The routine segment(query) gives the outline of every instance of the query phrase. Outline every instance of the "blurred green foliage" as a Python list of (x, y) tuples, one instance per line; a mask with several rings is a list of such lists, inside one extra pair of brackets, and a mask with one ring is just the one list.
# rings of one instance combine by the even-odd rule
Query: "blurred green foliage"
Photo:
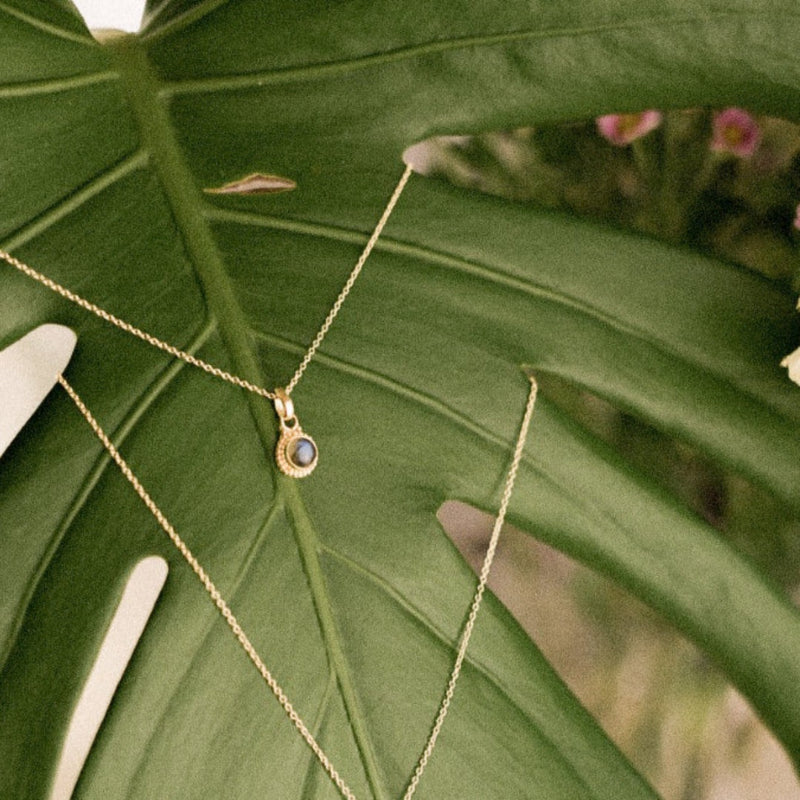
[[(600, 135), (595, 120), (431, 140), (426, 151), (428, 172), (461, 186), (585, 217), (705, 252), (795, 289), (800, 286), (800, 235), (795, 227), (800, 197), (800, 126), (777, 118), (755, 117), (762, 137), (749, 158), (711, 150), (714, 112), (705, 108), (667, 112), (658, 128), (626, 146), (616, 146)], [(616, 585), (595, 573), (578, 568), (566, 571), (564, 604), (573, 605), (582, 622), (569, 627), (582, 643), (580, 654), (565, 648), (558, 631), (565, 619), (536, 619), (534, 635), (552, 652), (562, 674), (572, 674), (574, 688), (632, 760), (666, 796), (700, 800), (714, 789), (715, 758), (753, 759), (754, 735), (751, 724), (716, 732), (717, 743), (709, 743), (709, 731), (731, 715), (727, 680), (700, 651), (689, 645), (667, 622)], [(541, 377), (542, 393), (678, 497), (787, 592), (796, 596), (800, 583), (800, 522), (794, 512), (766, 491), (732, 471), (726, 470), (688, 443), (675, 438), (569, 382), (549, 374)], [(618, 685), (640, 686), (639, 710), (619, 707)], [(584, 652), (590, 626), (597, 626), (602, 644)], [(685, 752), (670, 741), (679, 729)], [(540, 566), (534, 581), (547, 580)]]
[(665, 112), (662, 126), (625, 147), (615, 146), (599, 135), (594, 120), (532, 127), (468, 137), (447, 137), (431, 142), (430, 169), (460, 184), (504, 197), (566, 211), (692, 247), (736, 263), (797, 288), (800, 265), (797, 231), (792, 227), (800, 197), (800, 126), (780, 119), (758, 117), (762, 138), (754, 154), (745, 158), (711, 151), (713, 111), (693, 109)]

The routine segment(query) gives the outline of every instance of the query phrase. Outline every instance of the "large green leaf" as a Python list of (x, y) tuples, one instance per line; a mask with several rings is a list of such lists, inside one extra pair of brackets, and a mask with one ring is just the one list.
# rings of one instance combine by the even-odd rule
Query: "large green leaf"
[[(321, 446), (321, 467), (301, 484), (276, 476), (271, 455), (276, 428), (270, 406), (167, 358), (91, 317), (4, 266), (0, 274), (0, 346), (45, 320), (67, 323), (80, 334), (69, 376), (228, 599), (267, 662), (359, 797), (399, 797), (432, 724), (475, 579), (435, 520), (441, 502), (454, 498), (494, 511), (526, 394), (523, 365), (574, 381), (694, 444), (799, 508), (798, 394), (776, 367), (793, 343), (792, 300), (784, 292), (735, 268), (632, 236), (463, 192), (415, 176), (327, 341), (294, 394), (302, 420)], [(6, 0), (0, 6), (0, 233), (6, 246), (55, 279), (147, 330), (268, 387), (285, 383), (341, 286), (400, 172), (403, 148), (434, 132), (461, 132), (651, 106), (737, 103), (800, 118), (800, 36), (790, 2), (633, 2), (327, 3), (244, 0), (154, 3), (144, 35), (95, 44), (69, 5)], [(103, 725), (77, 790), (79, 797), (334, 797), (338, 794), (254, 671), (198, 584), (63, 394), (54, 394), (4, 457), (0, 474), (0, 795), (15, 799), (44, 797), (70, 715), (130, 569), (146, 554), (161, 552), (172, 564), (168, 584)], [(797, 760), (800, 749), (800, 619), (785, 597), (700, 521), (542, 399), (509, 516), (517, 525), (612, 576), (656, 608), (718, 661)], [(451, 715), (418, 797), (652, 798), (653, 793), (576, 702), (501, 605), (491, 598), (482, 614)], [(200, 191), (258, 170), (295, 179), (297, 190), (272, 197), (213, 199)]]

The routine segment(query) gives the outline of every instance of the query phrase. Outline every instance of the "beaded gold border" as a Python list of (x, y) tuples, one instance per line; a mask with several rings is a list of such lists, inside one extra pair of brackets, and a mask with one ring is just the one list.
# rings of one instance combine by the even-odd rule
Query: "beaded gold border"
[[(315, 441), (299, 427), (295, 427), (290, 430), (285, 428), (278, 441), (276, 448), (276, 462), (282, 473), (294, 478), (300, 478), (308, 476), (315, 468), (318, 462), (319, 451)], [(302, 467), (294, 464), (288, 456), (288, 449), (291, 444), (301, 438), (309, 440), (315, 449), (315, 455), (313, 461), (308, 465)]]

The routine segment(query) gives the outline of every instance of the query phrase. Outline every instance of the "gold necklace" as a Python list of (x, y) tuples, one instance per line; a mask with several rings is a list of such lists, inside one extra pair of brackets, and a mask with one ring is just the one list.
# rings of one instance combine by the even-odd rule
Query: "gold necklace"
[(295, 478), (305, 477), (313, 471), (318, 462), (318, 448), (312, 437), (303, 431), (296, 414), (291, 395), (312, 360), (353, 287), (384, 228), (413, 171), (410, 163), (405, 169), (368, 241), (325, 319), (286, 386), (269, 390), (215, 366), (125, 321), (49, 278), (7, 252), (0, 249), (0, 258), (24, 274), (63, 297), (122, 330), (175, 357), (212, 375), (272, 401), (282, 430), (275, 451), (276, 463), (283, 473)]
[[(63, 375), (58, 375), (58, 380), (128, 481), (196, 575), (233, 634), (295, 727), (346, 800), (358, 800), (330, 760), (258, 653), (228, 604), (208, 574), (141, 483), (77, 393)], [(467, 619), (461, 632), (457, 653), (445, 691), (425, 746), (405, 790), (402, 800), (411, 800), (432, 754), (452, 702), (468, 646), (480, 608), (514, 486), (537, 396), (537, 384), (533, 376), (528, 375), (530, 383), (528, 398), (515, 446), (511, 463), (506, 476), (503, 493)]]
[[(412, 172), (410, 164), (404, 171), (362, 253), (312, 342), (287, 385), (270, 391), (210, 364), (132, 325), (57, 283), (1, 249), (0, 257), (19, 271), (67, 299), (124, 331), (171, 355), (214, 376), (273, 401), (281, 429), (275, 455), (279, 470), (292, 477), (304, 477), (314, 470), (319, 458), (315, 441), (301, 428), (290, 396), (318, 349), (352, 288), (386, 224)], [(81, 398), (64, 376), (59, 374), (57, 379), (128, 481), (196, 575), (233, 634), (300, 734), (346, 800), (357, 799), (323, 750), (257, 652), (227, 603), (208, 574), (138, 479)], [(401, 800), (411, 800), (432, 754), (451, 704), (468, 646), (480, 608), (521, 459), (537, 396), (537, 383), (529, 374), (529, 393), (498, 511), (467, 619), (461, 632), (456, 658), (428, 739)]]

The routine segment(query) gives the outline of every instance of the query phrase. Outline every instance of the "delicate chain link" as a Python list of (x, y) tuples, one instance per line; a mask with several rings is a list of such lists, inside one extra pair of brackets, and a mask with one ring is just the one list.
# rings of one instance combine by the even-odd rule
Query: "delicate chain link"
[[(214, 604), (301, 736), (306, 742), (346, 800), (356, 800), (355, 796), (341, 777), (260, 657), (228, 605), (211, 579), (140, 482), (79, 396), (63, 375), (59, 375), (58, 380), (131, 485), (197, 576)], [(531, 375), (531, 385), (527, 403), (490, 541), (480, 574), (479, 582), (471, 603), (469, 615), (462, 632), (456, 659), (430, 735), (402, 800), (412, 798), (432, 754), (452, 701), (468, 646), (479, 611), (515, 482), (537, 395), (537, 383)]]
[(412, 167), (409, 163), (400, 179), (379, 221), (340, 293), (294, 374), (286, 387), (287, 393), (291, 393), (299, 381), (318, 349), (352, 288), (386, 224), (413, 171)]
[(0, 258), (4, 260), (24, 274), (45, 286), (61, 296), (126, 332), (169, 354), (203, 370), (214, 376), (258, 394), (266, 398), (274, 400), (275, 394), (248, 381), (216, 367), (126, 322), (40, 273), (5, 251), (0, 250)]
[[(42, 274), (9, 253), (0, 249), (0, 258), (27, 276), (105, 321), (163, 351), (218, 378), (266, 398), (275, 401), (276, 393), (229, 372), (221, 369), (121, 319)], [(413, 171), (411, 165), (407, 165), (383, 213), (344, 286), (286, 388), (287, 395), (294, 389), (317, 351), (350, 292), (383, 230), (401, 194)]]

